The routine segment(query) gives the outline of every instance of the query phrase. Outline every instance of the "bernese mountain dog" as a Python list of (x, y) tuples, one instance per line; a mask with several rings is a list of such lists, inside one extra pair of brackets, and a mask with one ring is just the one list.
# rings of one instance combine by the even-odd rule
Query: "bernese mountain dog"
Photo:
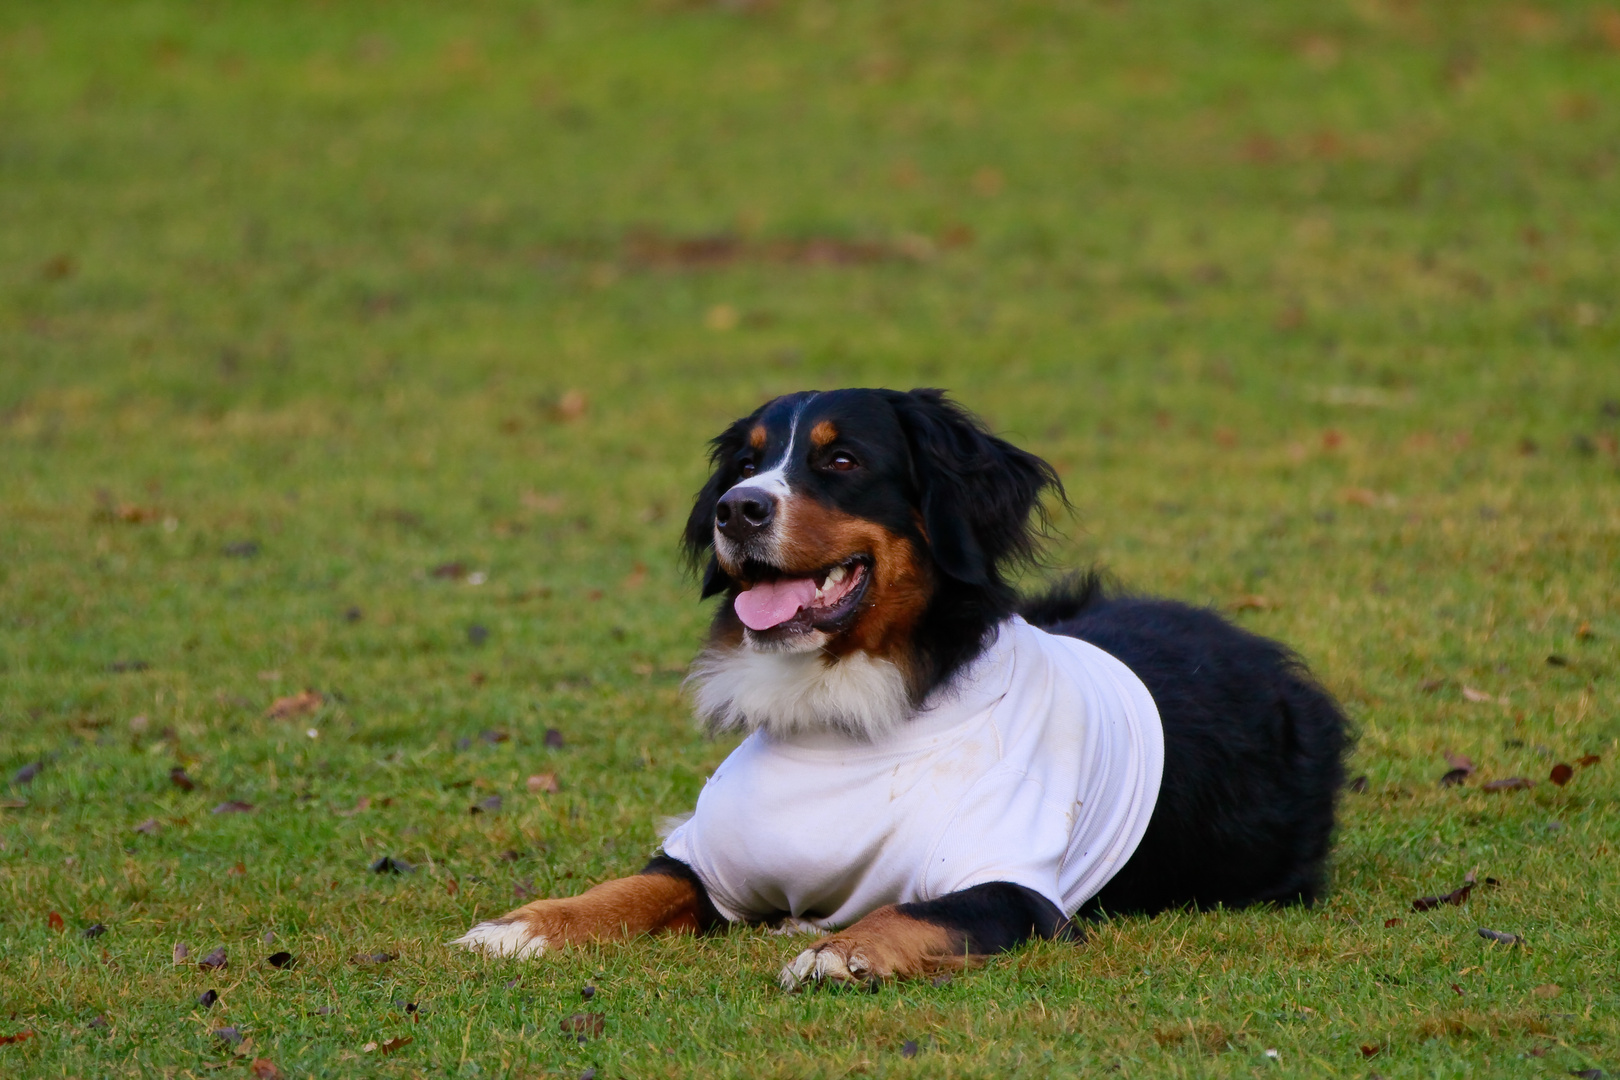
[(1077, 927), (1102, 915), (1313, 902), (1323, 892), (1349, 730), (1341, 709), (1290, 650), (1198, 606), (1109, 592), (1094, 574), (1071, 576), (1037, 597), (1020, 597), (1008, 575), (1036, 560), (1045, 530), (1043, 495), (1068, 503), (1052, 466), (990, 433), (980, 420), (937, 390), (844, 389), (776, 397), (712, 441), (712, 475), (697, 497), (683, 536), (707, 597), (724, 596), (690, 678), (699, 715), (712, 731), (747, 735), (704, 786), (695, 809), (637, 876), (600, 883), (577, 897), (540, 900), (474, 927), (456, 943), (498, 955), (532, 956), (558, 946), (673, 930), (706, 933), (739, 921), (822, 933), (780, 973), (784, 987), (929, 975), (1037, 938), (1078, 937)]

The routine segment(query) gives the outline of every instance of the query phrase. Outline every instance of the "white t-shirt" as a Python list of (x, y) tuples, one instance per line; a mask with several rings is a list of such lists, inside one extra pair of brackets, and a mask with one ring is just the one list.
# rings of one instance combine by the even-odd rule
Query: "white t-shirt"
[(721, 914), (732, 920), (762, 919), (784, 912), (834, 930), (886, 904), (930, 900), (978, 884), (1000, 881), (1026, 886), (1071, 916), (1126, 863), (1147, 827), (1160, 788), (1164, 740), (1156, 706), (1144, 685), (1123, 663), (1091, 644), (1038, 630), (1016, 616), (1001, 626), (992, 645), (896, 733), (873, 743), (826, 730), (782, 739), (756, 730), (722, 763), (701, 792), (694, 815), (666, 838), (664, 852), (692, 867)]

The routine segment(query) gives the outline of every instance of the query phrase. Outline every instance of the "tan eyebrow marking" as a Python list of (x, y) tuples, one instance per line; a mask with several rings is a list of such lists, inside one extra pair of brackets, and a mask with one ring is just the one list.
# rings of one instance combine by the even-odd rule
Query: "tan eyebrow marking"
[(812, 443), (817, 447), (824, 447), (837, 438), (839, 432), (830, 420), (822, 420), (810, 432)]
[(768, 432), (765, 425), (761, 424), (755, 426), (751, 431), (749, 437), (749, 445), (756, 450), (763, 450), (767, 441)]

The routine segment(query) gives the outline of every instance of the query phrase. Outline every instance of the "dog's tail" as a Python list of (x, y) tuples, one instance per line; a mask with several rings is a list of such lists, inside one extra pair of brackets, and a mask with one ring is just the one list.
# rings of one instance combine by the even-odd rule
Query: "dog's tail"
[(1075, 618), (1096, 605), (1110, 598), (1110, 590), (1104, 574), (1095, 568), (1086, 571), (1067, 574), (1040, 592), (1022, 599), (1018, 607), (1018, 614), (1033, 626), (1047, 629)]

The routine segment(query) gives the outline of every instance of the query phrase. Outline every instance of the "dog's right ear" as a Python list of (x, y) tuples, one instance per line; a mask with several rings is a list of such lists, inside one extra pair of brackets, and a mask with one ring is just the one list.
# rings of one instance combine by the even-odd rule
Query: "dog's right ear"
[(733, 463), (746, 444), (747, 434), (753, 424), (754, 415), (737, 421), (710, 443), (711, 476), (697, 495), (682, 536), (682, 546), (688, 562), (694, 569), (701, 566), (701, 598), (705, 599), (727, 589), (732, 583), (712, 553), (714, 521), (717, 503), (733, 481)]

